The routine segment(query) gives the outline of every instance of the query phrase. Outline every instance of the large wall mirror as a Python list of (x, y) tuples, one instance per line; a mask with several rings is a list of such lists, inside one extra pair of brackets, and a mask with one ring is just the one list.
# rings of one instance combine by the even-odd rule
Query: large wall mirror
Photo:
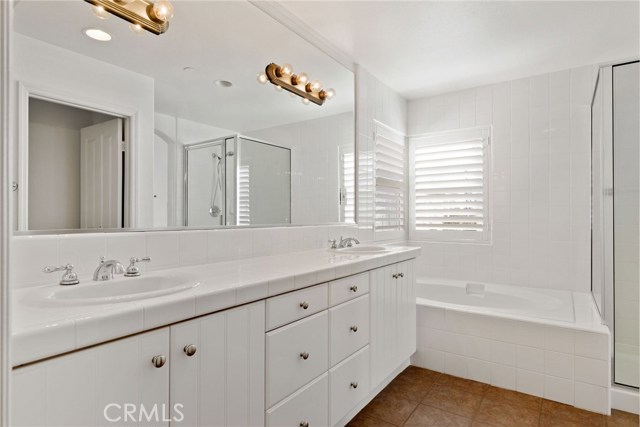
[[(354, 222), (354, 76), (352, 72), (250, 3), (242, 1), (174, 1), (175, 14), (166, 33), (159, 35), (137, 31), (115, 15), (102, 20), (87, 2), (78, 0), (46, 1), (22, 0), (15, 5), (11, 77), (13, 90), (15, 141), (14, 173), (17, 187), (12, 200), (15, 229), (20, 232), (50, 232), (190, 227), (297, 225)], [(292, 64), (295, 72), (304, 72), (336, 94), (322, 105), (303, 103), (300, 97), (256, 78), (271, 63)], [(90, 28), (104, 31), (97, 36), (110, 40), (92, 40)]]

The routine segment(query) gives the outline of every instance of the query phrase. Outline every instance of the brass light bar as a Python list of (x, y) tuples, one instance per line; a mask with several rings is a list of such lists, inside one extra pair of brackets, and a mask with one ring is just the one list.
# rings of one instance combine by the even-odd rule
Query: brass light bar
[(169, 22), (166, 20), (162, 20), (156, 17), (153, 8), (153, 2), (146, 0), (121, 1), (115, 0), (84, 0), (97, 7), (102, 7), (108, 12), (125, 20), (135, 25), (139, 25), (144, 29), (154, 34), (159, 35), (165, 33), (169, 27)]
[(297, 77), (294, 73), (289, 74), (283, 73), (281, 67), (274, 63), (272, 63), (266, 66), (265, 73), (268, 79), (271, 83), (318, 105), (323, 105), (324, 101), (329, 98), (326, 92), (321, 88), (314, 88), (312, 84), (305, 81), (304, 85), (297, 82)]

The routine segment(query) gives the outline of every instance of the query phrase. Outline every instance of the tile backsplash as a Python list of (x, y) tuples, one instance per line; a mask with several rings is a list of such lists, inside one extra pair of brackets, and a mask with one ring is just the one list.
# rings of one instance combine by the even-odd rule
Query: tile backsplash
[(341, 236), (351, 236), (360, 237), (358, 227), (354, 225), (331, 225), (323, 226), (285, 227), (237, 229), (164, 231), (49, 235), (16, 236), (11, 239), (10, 263), (10, 282), (12, 287), (25, 287), (58, 282), (58, 272), (49, 275), (42, 272), (42, 268), (47, 265), (73, 264), (81, 281), (90, 280), (101, 256), (111, 259), (116, 259), (126, 265), (131, 257), (151, 256), (152, 262), (139, 264), (142, 270), (148, 271), (202, 264), (229, 261), (245, 258), (316, 249), (328, 247), (328, 239), (337, 239)]

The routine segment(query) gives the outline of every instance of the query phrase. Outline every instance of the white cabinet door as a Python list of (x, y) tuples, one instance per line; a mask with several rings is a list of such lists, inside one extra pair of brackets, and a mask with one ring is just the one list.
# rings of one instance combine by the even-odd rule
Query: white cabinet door
[[(252, 304), (203, 317), (171, 326), (171, 407), (173, 411), (171, 426), (264, 426), (264, 395), (265, 307), (264, 300)], [(196, 352), (190, 355), (185, 347), (192, 345)]]
[[(142, 425), (167, 426), (169, 395), (169, 328), (164, 328), (37, 363), (14, 370), (12, 374), (11, 426), (138, 426)], [(152, 363), (153, 356), (166, 356), (166, 363), (157, 369)]]
[(371, 371), (372, 389), (378, 385), (415, 351), (416, 335), (415, 279), (413, 271), (413, 261), (411, 260), (373, 270), (370, 273), (371, 329)]

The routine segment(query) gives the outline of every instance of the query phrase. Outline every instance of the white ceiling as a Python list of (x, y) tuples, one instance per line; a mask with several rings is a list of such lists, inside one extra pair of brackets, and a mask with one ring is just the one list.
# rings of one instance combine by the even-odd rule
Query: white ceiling
[[(148, 33), (137, 35), (130, 31), (128, 23), (116, 17), (100, 20), (94, 16), (88, 3), (78, 0), (38, 1), (34, 0), (21, 0), (15, 8), (14, 30), (27, 36), (151, 77), (155, 80), (155, 105), (157, 111), (239, 132), (244, 132), (346, 112), (354, 109), (354, 74), (247, 1), (199, 1), (173, 0), (175, 15), (166, 34), (158, 36)], [(291, 96), (286, 92), (277, 93), (271, 84), (260, 85), (255, 77), (270, 62), (291, 63), (297, 71), (306, 71), (311, 78), (316, 78), (336, 89), (337, 96), (320, 107), (313, 104), (303, 105), (300, 98)], [(80, 31), (86, 27), (97, 27), (113, 35), (110, 42), (98, 42), (87, 38)], [(221, 88), (212, 83), (217, 79), (230, 80), (234, 85), (230, 88)], [(195, 71), (188, 73), (183, 72), (183, 67), (194, 67)], [(78, 64), (67, 64), (72, 68)]]
[(407, 99), (412, 99), (584, 65), (626, 58), (639, 55), (639, 2), (590, 1), (509, 1), (505, 2), (481, 1), (279, 1), (280, 4), (377, 77)]

